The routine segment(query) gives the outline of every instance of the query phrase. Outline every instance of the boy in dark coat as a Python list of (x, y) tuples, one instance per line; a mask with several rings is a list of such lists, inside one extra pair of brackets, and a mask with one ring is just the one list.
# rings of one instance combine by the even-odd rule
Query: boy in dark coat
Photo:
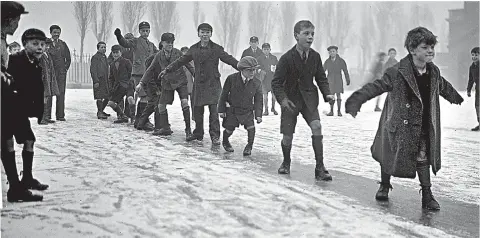
[(257, 59), (257, 58), (263, 54), (262, 50), (258, 48), (259, 41), (257, 36), (252, 36), (249, 41), (250, 47), (244, 50), (241, 57), (242, 58), (246, 56), (251, 56)]
[(385, 64), (384, 64), (383, 68), (383, 72), (384, 72), (389, 68), (393, 66), (399, 62), (395, 59), (397, 53), (395, 48), (390, 48), (388, 51), (388, 55), (389, 57)]
[(44, 125), (51, 123), (55, 123), (55, 121), (51, 119), (51, 108), (49, 108), (47, 103), (50, 98), (54, 96), (60, 95), (57, 82), (54, 68), (52, 59), (49, 53), (47, 52), (49, 47), (52, 43), (51, 39), (47, 39), (45, 44), (44, 51), (40, 60), (40, 64), (42, 68), (42, 78), (44, 86), (44, 112), (43, 117), (39, 124)]
[(388, 91), (381, 117), (377, 133), (371, 149), (373, 158), (381, 164), (381, 178), (380, 187), (376, 195), (376, 200), (388, 200), (388, 193), (391, 188), (390, 177), (413, 178), (418, 174), (422, 193), (422, 207), (431, 210), (439, 210), (440, 206), (431, 193), (430, 166), (435, 175), (441, 168), (440, 144), (441, 138), (439, 95), (452, 103), (461, 104), (463, 99), (447, 80), (442, 77), (439, 69), (432, 61), (435, 54), (434, 47), (437, 42), (436, 36), (430, 31), (423, 27), (418, 27), (408, 32), (405, 42), (405, 47), (410, 53), (397, 64), (386, 71), (382, 78), (367, 84), (352, 94), (346, 101), (346, 112), (355, 117), (359, 111), (362, 104), (371, 99)]
[[(263, 43), (262, 48), (263, 54), (257, 57), (258, 62), (261, 70), (259, 74), (259, 78), (262, 83), (263, 97), (264, 102), (263, 104), (265, 109), (263, 115), (265, 116), (269, 115), (268, 106), (268, 94), (271, 90), (271, 84), (275, 70), (276, 64), (277, 66), (278, 61), (277, 57), (270, 53), (271, 48), (269, 43)], [(272, 92), (272, 106), (271, 111), (275, 114), (273, 115), (278, 115), (278, 113), (275, 109), (275, 105), (276, 101), (274, 94)]]
[(232, 153), (234, 151), (228, 139), (232, 134), (236, 127), (243, 124), (248, 133), (248, 142), (243, 152), (243, 156), (250, 156), (255, 136), (255, 130), (254, 117), (260, 124), (262, 121), (262, 110), (263, 106), (262, 85), (259, 79), (255, 78), (255, 71), (259, 66), (257, 61), (254, 57), (246, 56), (240, 60), (237, 67), (241, 71), (228, 76), (225, 81), (218, 105), (218, 111), (221, 118), (224, 118), (222, 125), (225, 129), (223, 133), (223, 140), (222, 144), (225, 150)]
[[(471, 91), (474, 85), (475, 85), (475, 106), (477, 118), (477, 122), (480, 123), (480, 110), (479, 106), (480, 102), (480, 98), (479, 93), (480, 95), (479, 76), (479, 47), (474, 47), (471, 51), (472, 60), (473, 62), (469, 69), (469, 78), (467, 86), (467, 96), (470, 97), (471, 95)], [(480, 125), (478, 125), (470, 130), (474, 131), (479, 131), (480, 129)]]
[(94, 97), (96, 101), (97, 109), (97, 119), (107, 119), (108, 117), (104, 110), (108, 104), (111, 84), (110, 86), (109, 83), (108, 76), (109, 72), (109, 66), (107, 58), (105, 54), (106, 52), (106, 42), (98, 42), (97, 45), (97, 53), (92, 56), (91, 60), (90, 71), (93, 83)]
[[(329, 71), (327, 76), (330, 86), (330, 90), (336, 97), (338, 111), (337, 109), (337, 116), (342, 116), (341, 111), (341, 94), (344, 93), (343, 81), (342, 70), (345, 75), (347, 86), (350, 85), (350, 79), (347, 67), (345, 60), (338, 55), (338, 46), (331, 46), (327, 48), (329, 52), (330, 57), (325, 61), (324, 66), (325, 71)], [(334, 116), (333, 112), (335, 100), (331, 100), (330, 103), (331, 112), (326, 115), (329, 116)]]
[[(1, 130), (2, 144), (2, 160), (10, 187), (7, 194), (7, 199), (9, 202), (24, 201), (41, 201), (44, 196), (34, 195), (27, 189), (42, 190), (48, 189), (48, 185), (44, 184), (33, 178), (32, 172), (34, 151), (33, 150), (36, 139), (31, 127), (29, 117), (37, 117), (39, 122), (42, 118), (44, 109), (44, 91), (42, 79), (42, 69), (39, 62), (42, 55), (46, 37), (44, 33), (37, 29), (27, 29), (22, 36), (22, 43), (25, 49), (14, 55), (10, 56), (7, 71), (13, 78), (12, 90), (13, 96), (10, 101), (5, 102), (2, 93), (2, 103), (11, 104), (15, 111), (8, 115), (2, 114), (2, 126)], [(23, 163), (23, 176), (21, 181), (19, 181), (16, 167), (13, 136), (18, 144), (24, 144), (22, 153)]]
[[(124, 97), (128, 95), (129, 91), (133, 91), (133, 88), (131, 88), (130, 80), (130, 76), (132, 71), (132, 65), (130, 61), (126, 59), (121, 56), (121, 47), (118, 45), (114, 45), (111, 50), (114, 60), (110, 65), (109, 84), (112, 85), (112, 89), (110, 97), (108, 104), (117, 114), (117, 119), (114, 123), (128, 123), (128, 118), (123, 112), (121, 107), (117, 105), (122, 102)], [(133, 96), (129, 95), (129, 100), (133, 100)]]
[(210, 112), (209, 123), (209, 128), (211, 140), (213, 145), (220, 145), (220, 130), (219, 117), (217, 109), (218, 101), (222, 90), (218, 68), (219, 60), (220, 60), (236, 69), (238, 62), (234, 57), (225, 52), (223, 48), (210, 40), (213, 29), (208, 23), (203, 23), (198, 26), (197, 30), (200, 41), (190, 47), (189, 51), (167, 67), (160, 74), (161, 78), (167, 73), (173, 72), (185, 65), (189, 63), (193, 60), (195, 69), (195, 78), (192, 96), (192, 100), (194, 119), (196, 123), (196, 127), (191, 137), (187, 138), (187, 141), (199, 140), (203, 140), (204, 131), (203, 126), (204, 106), (207, 104)]
[(332, 180), (331, 176), (326, 169), (324, 165), (322, 128), (318, 108), (319, 100), (318, 89), (313, 83), (313, 76), (323, 96), (324, 101), (328, 102), (335, 99), (331, 94), (328, 80), (323, 69), (320, 54), (311, 48), (314, 32), (314, 25), (309, 21), (303, 20), (296, 23), (294, 27), (294, 34), (297, 44), (280, 58), (272, 82), (272, 89), (275, 96), (281, 104), (281, 117), (280, 130), (283, 135), (281, 144), (283, 155), (283, 161), (278, 171), (279, 174), (289, 174), (291, 161), (290, 155), (292, 146), (292, 142), (299, 113), (301, 113), (312, 131), (312, 145), (314, 150), (316, 162), (315, 173), (315, 178), (323, 180)]

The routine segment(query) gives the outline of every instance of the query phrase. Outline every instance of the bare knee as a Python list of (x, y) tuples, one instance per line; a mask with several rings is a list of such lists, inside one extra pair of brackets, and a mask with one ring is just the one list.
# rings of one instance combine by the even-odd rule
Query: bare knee
[(293, 139), (293, 135), (285, 135), (284, 133), (283, 137), (282, 142), (283, 145), (290, 146), (292, 143)]
[(2, 145), (2, 150), (3, 148), (4, 146), (5, 148), (8, 152), (13, 152), (14, 150), (14, 142), (13, 138), (11, 139), (9, 139), (5, 141)]
[(34, 142), (33, 140), (29, 140), (25, 141), (23, 148), (23, 150), (31, 152), (33, 152)]
[(131, 105), (135, 104), (135, 101), (133, 97), (131, 96), (130, 95), (127, 99), (129, 104)]
[(316, 120), (312, 121), (309, 125), (311, 129), (313, 135), (322, 135), (322, 128), (320, 120)]
[(117, 104), (115, 102), (111, 101), (108, 102), (108, 106), (110, 106), (112, 108), (116, 108)]

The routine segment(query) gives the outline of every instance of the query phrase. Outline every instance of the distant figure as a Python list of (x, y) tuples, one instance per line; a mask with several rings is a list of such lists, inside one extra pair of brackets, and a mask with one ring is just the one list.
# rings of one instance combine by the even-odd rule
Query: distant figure
[(479, 47), (476, 47), (471, 50), (472, 62), (473, 60), (472, 64), (469, 69), (469, 78), (467, 88), (467, 96), (470, 97), (471, 95), (471, 91), (473, 87), (474, 84), (475, 86), (475, 106), (477, 118), (477, 122), (479, 122), (479, 125), (478, 125), (470, 130), (474, 131), (478, 131), (480, 130), (480, 113), (479, 108), (480, 100), (479, 93), (480, 95), (479, 84)]
[[(262, 46), (263, 55), (258, 56), (257, 60), (260, 65), (261, 72), (260, 70), (259, 78), (262, 83), (263, 96), (264, 104), (263, 102), (264, 110), (264, 116), (269, 115), (268, 106), (268, 93), (273, 90), (271, 85), (273, 77), (278, 61), (277, 57), (270, 53), (271, 48), (269, 43), (264, 43)], [(279, 113), (275, 110), (275, 105), (276, 101), (275, 97), (273, 93), (271, 93), (272, 105), (271, 111), (276, 115)]]
[[(330, 56), (325, 62), (324, 65), (324, 70), (329, 72), (327, 76), (329, 82), (330, 90), (336, 96), (337, 102), (337, 108), (338, 106), (337, 115), (342, 117), (341, 110), (341, 94), (344, 93), (343, 81), (342, 72), (343, 71), (345, 75), (347, 86), (350, 85), (350, 78), (345, 60), (341, 58), (338, 54), (338, 46), (331, 46), (327, 48)], [(330, 103), (331, 112), (326, 115), (329, 116), (334, 116), (333, 112), (335, 100), (331, 100)]]
[(90, 73), (92, 78), (94, 99), (96, 100), (97, 110), (97, 119), (107, 119), (109, 115), (104, 112), (104, 110), (108, 104), (111, 87), (113, 85), (109, 85), (109, 79), (108, 81), (109, 73), (109, 66), (108, 61), (106, 55), (106, 47), (107, 47), (105, 42), (101, 41), (97, 43), (97, 53), (92, 56), (91, 60), (90, 69)]
[(388, 92), (379, 124), (371, 150), (373, 158), (380, 163), (381, 171), (381, 179), (380, 186), (375, 196), (377, 200), (388, 200), (388, 193), (392, 187), (390, 181), (391, 176), (403, 178), (415, 178), (417, 173), (420, 182), (422, 197), (422, 208), (430, 210), (439, 210), (440, 206), (432, 194), (430, 176), (430, 165), (434, 175), (441, 169), (441, 145), (440, 106), (439, 95), (451, 103), (461, 104), (463, 99), (447, 80), (443, 78), (439, 69), (432, 61), (435, 54), (434, 47), (438, 41), (431, 31), (423, 27), (418, 27), (408, 32), (405, 42), (405, 47), (408, 51), (408, 55), (397, 64), (386, 71), (382, 78), (367, 84), (352, 94), (346, 101), (346, 112), (355, 117), (359, 111), (362, 104), (375, 97)]
[[(386, 53), (382, 52), (378, 52), (376, 56), (374, 61), (369, 71), (367, 82), (368, 83), (374, 82), (375, 80), (380, 79), (382, 78), (383, 74), (384, 64), (386, 56)], [(381, 95), (377, 97), (376, 104), (374, 111), (381, 111), (381, 109), (379, 106), (381, 98)]]
[(259, 41), (257, 36), (252, 36), (249, 41), (250, 47), (244, 50), (241, 57), (242, 58), (246, 56), (251, 56), (257, 59), (257, 58), (263, 54), (262, 50), (258, 48)]
[[(114, 60), (110, 66), (109, 81), (112, 87), (108, 104), (117, 114), (117, 120), (114, 121), (114, 123), (128, 123), (128, 117), (124, 113), (121, 107), (117, 106), (122, 102), (124, 97), (127, 96), (129, 90), (131, 85), (130, 81), (132, 70), (132, 65), (130, 61), (126, 59), (121, 56), (121, 47), (118, 45), (114, 45), (111, 49)], [(133, 99), (132, 95), (130, 100), (134, 100)]]
[(8, 48), (10, 55), (14, 54), (20, 51), (21, 49), (21, 48), (20, 44), (15, 41), (13, 42), (12, 43), (8, 45)]
[(40, 60), (40, 64), (42, 68), (42, 79), (44, 87), (44, 110), (43, 117), (39, 124), (44, 125), (51, 123), (55, 123), (55, 121), (51, 119), (51, 107), (49, 107), (47, 103), (53, 96), (57, 96), (60, 94), (57, 81), (54, 67), (51, 55), (47, 52), (52, 43), (51, 39), (47, 39), (44, 48), (44, 52)]
[(383, 71), (384, 72), (389, 68), (393, 66), (399, 62), (395, 59), (397, 53), (395, 48), (390, 48), (388, 51), (388, 55), (389, 57), (386, 63), (384, 64)]

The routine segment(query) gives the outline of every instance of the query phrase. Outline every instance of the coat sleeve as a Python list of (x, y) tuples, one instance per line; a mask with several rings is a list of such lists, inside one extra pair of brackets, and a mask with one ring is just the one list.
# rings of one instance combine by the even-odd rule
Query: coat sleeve
[(109, 80), (109, 85), (112, 85), (113, 87), (114, 83), (114, 77), (113, 70), (115, 66), (112, 64), (109, 69), (110, 73), (109, 72), (108, 82)]
[(470, 67), (469, 70), (469, 78), (467, 86), (467, 92), (469, 92), (470, 93), (472, 89), (474, 84), (474, 80), (472, 72), (472, 67)]
[(161, 70), (160, 68), (160, 64), (158, 63), (160, 56), (160, 54), (156, 54), (154, 57), (152, 62), (145, 72), (140, 81), (144, 85), (148, 85), (148, 83), (156, 78)]
[(90, 71), (93, 83), (94, 84), (99, 82), (98, 75), (98, 73), (97, 66), (99, 62), (98, 61), (96, 58), (97, 57), (92, 57), (91, 60)]
[(315, 76), (315, 80), (321, 92), (325, 102), (328, 102), (326, 96), (331, 94), (329, 83), (325, 73), (325, 71), (322, 65), (322, 61), (320, 55), (319, 57), (319, 61), (317, 69)]
[(128, 48), (132, 48), (136, 47), (136, 42), (137, 38), (129, 39), (125, 39), (122, 35), (118, 35), (120, 36), (117, 36), (117, 40), (119, 44), (123, 47)]
[(219, 55), (220, 60), (225, 63), (231, 66), (237, 70), (238, 70), (237, 66), (238, 62), (234, 57), (226, 52), (225, 52), (223, 48), (221, 48), (220, 51), (221, 51)]
[(183, 55), (179, 58), (166, 67), (165, 70), (168, 73), (173, 72), (177, 70), (188, 63), (193, 60), (193, 56), (192, 49), (191, 47), (187, 52), (187, 53)]
[(127, 74), (129, 77), (132, 73), (132, 64), (130, 60), (126, 59), (125, 58), (126, 66)]
[(444, 78), (442, 77), (440, 77), (439, 93), (442, 97), (448, 101), (453, 104), (461, 104), (464, 100), (451, 84)]
[(343, 63), (342, 68), (343, 72), (344, 72), (347, 84), (350, 84), (350, 78), (347, 65), (344, 59), (342, 59), (342, 65)]
[(356, 91), (346, 100), (345, 105), (345, 109), (347, 113), (354, 112), (358, 112), (363, 104), (369, 100), (378, 96), (385, 92), (389, 92), (393, 90), (392, 76), (391, 75), (392, 71), (388, 70), (383, 76), (383, 77), (365, 85), (360, 89)]
[(228, 76), (225, 81), (219, 100), (218, 105), (218, 113), (225, 113), (226, 111), (226, 103), (228, 100), (229, 94), (230, 96), (231, 84), (232, 76)]
[(66, 43), (64, 41), (64, 52), (65, 62), (65, 66), (66, 70), (68, 70), (71, 64), (71, 56), (70, 51)]
[(185, 63), (185, 66), (193, 77), (195, 76), (195, 71), (194, 67), (191, 63), (187, 63), (186, 65)]
[(274, 74), (271, 85), (273, 94), (274, 94), (278, 102), (281, 104), (284, 99), (287, 99), (287, 95), (285, 89), (285, 84), (287, 73), (287, 60), (285, 56), (282, 56), (279, 61)]
[(258, 83), (254, 97), (254, 106), (255, 112), (254, 110), (255, 118), (262, 117), (263, 103), (263, 99), (262, 84), (260, 83)]

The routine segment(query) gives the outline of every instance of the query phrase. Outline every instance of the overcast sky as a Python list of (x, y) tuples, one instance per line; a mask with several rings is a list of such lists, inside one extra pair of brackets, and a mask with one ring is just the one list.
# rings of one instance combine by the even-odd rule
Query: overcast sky
[[(16, 41), (20, 42), (21, 35), (26, 29), (34, 27), (43, 30), (49, 36), (49, 26), (53, 24), (61, 25), (62, 31), (61, 39), (67, 42), (71, 50), (75, 49), (78, 51), (80, 47), (80, 38), (77, 30), (77, 26), (73, 12), (73, 5), (70, 1), (56, 2), (20, 1), (30, 13), (22, 16), (18, 30), (14, 36), (9, 36), (7, 40), (9, 42)], [(181, 21), (181, 27), (176, 38), (175, 47), (189, 46), (198, 41), (192, 15), (193, 6), (193, 2), (178, 2), (177, 7)], [(432, 9), (438, 29), (440, 29), (442, 23), (448, 16), (448, 9), (463, 8), (463, 2), (427, 2), (428, 6)], [(239, 25), (240, 35), (239, 48), (243, 49), (248, 47), (249, 38), (246, 12), (249, 2), (242, 2), (241, 5), (244, 10), (242, 21)], [(205, 13), (206, 17), (206, 21), (212, 24), (215, 32), (214, 16), (216, 16), (216, 2), (201, 2), (201, 7)], [(114, 2), (114, 22), (112, 32), (112, 36), (107, 43), (110, 46), (117, 43), (113, 34), (113, 30), (117, 27), (123, 30), (123, 25), (120, 19), (120, 8), (121, 2)], [(353, 19), (354, 29), (361, 22), (359, 9), (362, 4), (370, 4), (367, 2), (353, 2), (350, 13)], [(94, 53), (96, 50), (96, 40), (91, 30), (88, 31), (85, 41), (85, 52)], [(297, 20), (309, 19), (308, 11), (305, 2), (297, 3)], [(278, 40), (272, 39), (271, 43), (274, 53), (279, 46)], [(149, 21), (150, 17), (150, 13), (148, 10), (142, 20)], [(149, 38), (156, 44), (159, 42), (152, 33)], [(214, 33), (212, 40), (218, 42)], [(237, 50), (237, 57), (241, 54), (241, 50)], [(326, 52), (321, 51), (322, 56), (326, 56)], [(410, 4), (408, 1), (403, 4)]]

